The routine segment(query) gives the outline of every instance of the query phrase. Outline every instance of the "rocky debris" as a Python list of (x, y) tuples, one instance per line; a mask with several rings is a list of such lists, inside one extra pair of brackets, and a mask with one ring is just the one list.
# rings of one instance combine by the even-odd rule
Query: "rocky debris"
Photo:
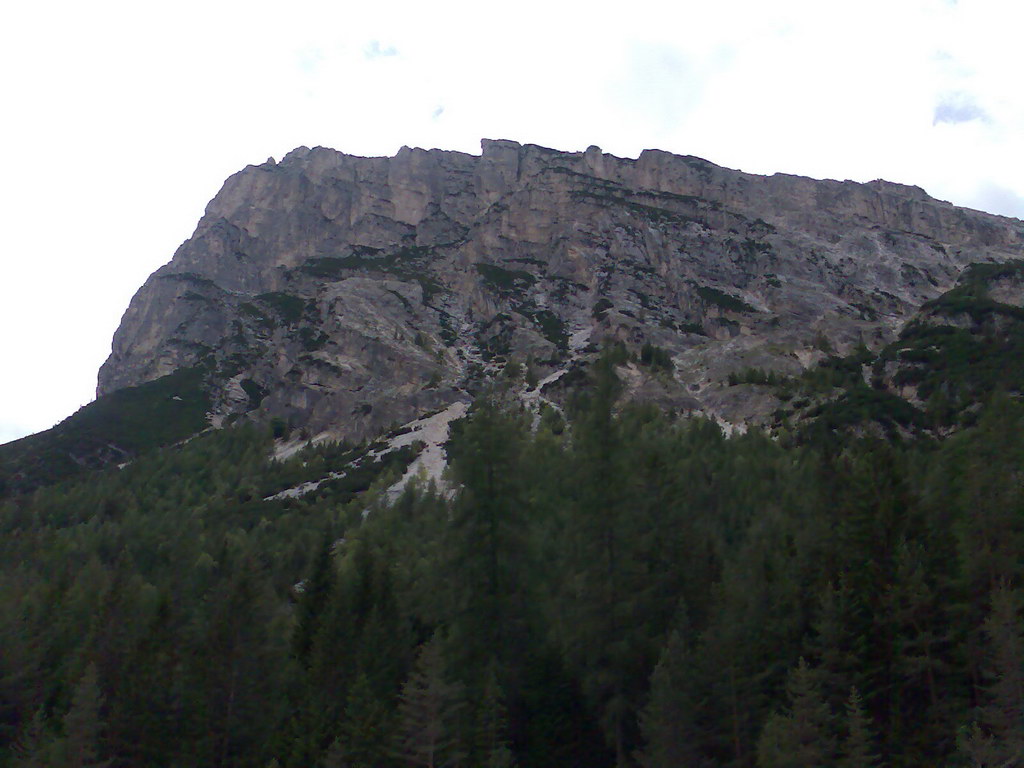
[[(411, 446), (418, 448), (419, 452), (399, 480), (387, 489), (385, 497), (390, 503), (398, 498), (410, 482), (417, 478), (426, 485), (433, 482), (438, 489), (445, 490), (443, 472), (447, 465), (444, 446), (448, 439), (450, 422), (465, 417), (468, 407), (468, 402), (458, 401), (437, 412), (414, 420), (394, 430), (392, 435), (377, 447), (372, 447), (360, 456), (317, 480), (309, 481), (266, 497), (267, 501), (301, 497), (316, 490), (326, 482), (343, 479), (350, 470), (370, 462), (374, 462), (404, 447)], [(291, 441), (283, 444), (275, 450), (275, 458), (282, 460), (292, 457), (304, 448), (332, 438), (329, 433), (324, 433), (309, 441)]]
[(390, 442), (390, 448), (394, 449), (419, 442), (423, 442), (423, 448), (400, 480), (387, 489), (386, 497), (389, 502), (394, 502), (414, 479), (427, 487), (432, 483), (444, 493), (447, 489), (443, 475), (447, 465), (447, 461), (444, 446), (448, 439), (451, 422), (464, 417), (468, 408), (468, 403), (458, 401), (442, 411), (415, 421), (406, 426), (409, 431)]
[[(696, 158), (649, 150), (634, 161), (602, 153), (597, 147), (573, 154), (509, 141), (483, 141), (481, 155), (403, 148), (395, 157), (361, 158), (322, 148), (298, 148), (278, 162), (248, 167), (226, 181), (191, 237), (135, 295), (115, 335), (111, 355), (99, 372), (100, 395), (197, 365), (204, 369), (215, 424), (243, 414), (265, 421), (278, 420), (302, 434), (361, 440), (470, 399), (480, 386), (513, 359), (554, 380), (609, 341), (656, 346), (674, 361), (670, 376), (637, 381), (631, 392), (673, 410), (706, 412), (730, 423), (759, 423), (773, 407), (769, 399), (750, 397), (724, 383), (729, 374), (752, 366), (789, 374), (862, 344), (877, 350), (889, 343), (918, 308), (951, 288), (966, 264), (1024, 257), (1023, 223), (953, 206), (912, 187), (878, 181), (867, 184), (741, 173)], [(539, 407), (542, 387), (527, 402)]]

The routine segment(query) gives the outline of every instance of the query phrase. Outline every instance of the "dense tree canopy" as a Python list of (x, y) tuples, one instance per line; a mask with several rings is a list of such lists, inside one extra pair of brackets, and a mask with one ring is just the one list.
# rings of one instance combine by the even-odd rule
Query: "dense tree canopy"
[(284, 462), (270, 460), (272, 435), (252, 426), (211, 433), (117, 469), (7, 500), (0, 514), (0, 766), (333, 766), (645, 766), (981, 766), (1022, 764), (1022, 578), (1024, 409), (1005, 398), (993, 403), (971, 428), (936, 445), (866, 438), (774, 440), (754, 431), (726, 438), (715, 424), (698, 419), (676, 421), (648, 406), (618, 407), (614, 364), (596, 365), (593, 385), (561, 417), (543, 417), (536, 426), (499, 390), (481, 397), (448, 444), (454, 496), (417, 486), (389, 506), (378, 499), (397, 471), (381, 462), (351, 486), (329, 486), (303, 498), (266, 500), (273, 493), (351, 458), (349, 446), (321, 447)]

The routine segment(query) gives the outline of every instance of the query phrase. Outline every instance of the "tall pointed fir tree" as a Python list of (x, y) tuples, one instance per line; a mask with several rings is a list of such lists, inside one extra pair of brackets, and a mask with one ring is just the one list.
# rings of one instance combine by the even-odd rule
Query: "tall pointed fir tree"
[(440, 636), (436, 635), (421, 648), (410, 677), (403, 687), (399, 700), (398, 720), (393, 753), (402, 765), (429, 768), (455, 768), (461, 765), (464, 752), (458, 728), (458, 715), (462, 705), (462, 691), (460, 685), (450, 682), (446, 674)]
[(14, 768), (51, 768), (58, 759), (55, 755), (55, 739), (48, 731), (44, 710), (41, 706), (25, 725), (12, 745), (10, 765)]
[(333, 750), (342, 756), (344, 768), (381, 768), (389, 763), (387, 741), (391, 726), (390, 713), (384, 702), (377, 697), (366, 673), (360, 673), (350, 688), (338, 739)]
[(638, 759), (643, 768), (675, 768), (679, 766), (699, 768), (707, 763), (699, 750), (700, 737), (696, 716), (697, 704), (694, 700), (691, 684), (688, 653), (682, 632), (678, 630), (671, 633), (652, 676), (649, 702), (641, 713), (640, 722), (645, 746)]
[(629, 730), (635, 723), (629, 676), (636, 658), (626, 639), (630, 630), (637, 628), (631, 596), (623, 583), (623, 569), (629, 559), (623, 551), (625, 527), (629, 525), (629, 514), (623, 502), (624, 473), (622, 466), (623, 448), (613, 408), (622, 385), (616, 374), (617, 350), (609, 347), (594, 365), (594, 380), (588, 395), (578, 406), (574, 424), (573, 461), (574, 499), (570, 508), (572, 516), (568, 556), (568, 572), (562, 602), (562, 641), (590, 699), (598, 711), (608, 744), (615, 753), (617, 766), (626, 766), (632, 746)]
[(99, 768), (108, 764), (100, 759), (102, 735), (105, 727), (102, 713), (103, 699), (99, 684), (97, 666), (93, 663), (89, 663), (75, 687), (70, 709), (64, 719), (64, 734), (61, 744), (65, 768)]
[(977, 719), (961, 737), (960, 750), (973, 768), (1007, 768), (1024, 765), (1024, 632), (1022, 628), (1020, 592), (1002, 584), (992, 593), (990, 613), (984, 624), (984, 633), (987, 643), (987, 662), (983, 672), (986, 684), (982, 692), (982, 702), (977, 710)]
[(862, 700), (856, 688), (852, 688), (846, 704), (845, 716), (846, 734), (842, 745), (838, 768), (875, 768), (878, 764), (877, 756), (873, 754), (873, 738), (868, 718), (864, 710)]
[(820, 682), (815, 671), (801, 658), (797, 667), (791, 672), (787, 681), (787, 695), (789, 703), (787, 710), (772, 714), (764, 726), (758, 744), (758, 768), (819, 768), (836, 763), (836, 746), (833, 734), (834, 726), (833, 714), (821, 695)]
[(480, 768), (512, 768), (516, 763), (508, 737), (508, 722), (503, 692), (498, 679), (498, 673), (493, 663), (486, 672), (482, 695), (474, 716), (474, 731), (471, 748), (471, 757)]
[(453, 437), (450, 449), (453, 475), (462, 488), (454, 502), (446, 538), (450, 618), (447, 622), (452, 641), (449, 645), (461, 679), (471, 688), (470, 697), (478, 697), (487, 669), (496, 662), (504, 689), (516, 688), (529, 638), (526, 615), (531, 602), (525, 592), (530, 557), (527, 540), (528, 514), (522, 474), (522, 455), (526, 438), (526, 424), (492, 393), (481, 398)]

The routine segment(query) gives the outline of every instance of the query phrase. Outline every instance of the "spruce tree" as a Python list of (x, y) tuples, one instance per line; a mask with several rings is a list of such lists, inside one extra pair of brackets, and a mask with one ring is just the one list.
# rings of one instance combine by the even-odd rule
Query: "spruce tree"
[(650, 699), (639, 718), (645, 746), (638, 759), (644, 768), (674, 768), (678, 766), (699, 766), (704, 763), (698, 746), (700, 742), (690, 678), (688, 674), (690, 662), (682, 633), (678, 630), (671, 633), (652, 676)]
[(835, 763), (836, 747), (833, 735), (833, 714), (822, 697), (819, 678), (802, 657), (797, 667), (790, 673), (787, 683), (788, 710), (771, 715), (765, 725), (758, 743), (758, 768), (821, 768)]
[(492, 394), (479, 401), (451, 443), (453, 475), (463, 487), (453, 506), (450, 527), (446, 535), (450, 584), (459, 586), (451, 591), (451, 628), (462, 678), (482, 680), (488, 664), (496, 658), (504, 670), (516, 666), (519, 660), (513, 658), (524, 645), (526, 601), (523, 586), (527, 563), (526, 535), (527, 519), (521, 464), (525, 424), (503, 408)]
[(511, 768), (516, 764), (508, 738), (508, 729), (507, 714), (503, 695), (495, 665), (490, 664), (485, 675), (482, 698), (476, 709), (474, 735), (471, 753), (481, 768)]
[(47, 722), (42, 706), (33, 715), (15, 740), (11, 750), (11, 765), (15, 768), (50, 768), (55, 761), (54, 752), (54, 739), (47, 731)]
[(377, 698), (366, 674), (360, 673), (350, 688), (337, 744), (343, 757), (346, 768), (379, 768), (385, 762), (389, 724), (389, 715), (385, 703)]
[(458, 765), (463, 752), (456, 719), (462, 704), (462, 687), (449, 681), (446, 675), (440, 637), (436, 635), (421, 648), (410, 677), (403, 687), (399, 700), (399, 716), (394, 754), (403, 765), (431, 768), (446, 768)]
[(333, 537), (326, 532), (316, 555), (309, 577), (303, 583), (297, 610), (297, 617), (292, 642), (292, 651), (302, 664), (308, 665), (310, 652), (334, 588), (336, 580), (332, 553)]
[(61, 744), (67, 768), (100, 768), (108, 763), (100, 760), (101, 738), (105, 726), (102, 715), (103, 698), (99, 685), (97, 666), (90, 662), (75, 687), (70, 709), (64, 719), (64, 736)]
[(846, 735), (842, 745), (841, 756), (838, 764), (839, 768), (875, 768), (878, 763), (877, 758), (872, 752), (872, 735), (869, 722), (864, 710), (862, 700), (856, 688), (852, 688), (846, 704)]
[(977, 719), (959, 741), (961, 753), (977, 768), (1000, 768), (1024, 765), (1024, 634), (1021, 623), (1019, 592), (1003, 585), (993, 592), (989, 617), (985, 621), (984, 632), (987, 642), (987, 662), (984, 671), (986, 683), (983, 693), (983, 701), (977, 712)]

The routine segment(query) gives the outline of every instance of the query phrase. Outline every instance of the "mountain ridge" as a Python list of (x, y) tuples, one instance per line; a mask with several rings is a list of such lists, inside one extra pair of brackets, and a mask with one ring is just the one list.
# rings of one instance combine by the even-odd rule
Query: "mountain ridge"
[[(0, 453), (0, 481), (23, 491), (82, 469), (127, 461), (140, 452), (243, 419), (267, 423), (291, 439), (284, 452), (312, 440), (370, 441), (433, 414), (470, 403), (490, 381), (505, 381), (537, 419), (544, 408), (562, 409), (586, 380), (585, 372), (604, 346), (618, 345), (624, 400), (648, 401), (669, 412), (708, 416), (725, 428), (787, 430), (813, 422), (847, 425), (877, 413), (903, 431), (950, 429), (993, 383), (1016, 392), (1016, 367), (1003, 359), (1017, 347), (1014, 308), (1024, 302), (1016, 261), (1024, 257), (1024, 223), (935, 201), (919, 188), (878, 180), (865, 184), (733, 171), (694, 157), (648, 149), (635, 159), (617, 158), (594, 147), (571, 153), (503, 140), (483, 140), (481, 154), (402, 148), (395, 157), (361, 158), (324, 148), (301, 148), (233, 174), (209, 204), (193, 235), (132, 297), (98, 377), (98, 400), (52, 430), (9, 444)], [(948, 415), (933, 424), (923, 414), (931, 403)], [(985, 275), (967, 266), (1011, 264)], [(439, 462), (430, 459), (430, 477), (439, 477)], [(955, 380), (939, 380), (933, 365)]]
[(245, 412), (315, 431), (340, 425), (345, 436), (364, 437), (461, 398), (483, 374), (493, 376), (508, 359), (537, 361), (541, 375), (557, 370), (570, 356), (569, 339), (653, 344), (668, 349), (687, 404), (696, 391), (700, 410), (734, 420), (755, 422), (765, 414), (746, 413), (720, 394), (718, 383), (732, 370), (752, 364), (792, 373), (817, 361), (816, 341), (840, 350), (886, 344), (917, 307), (952, 287), (959, 272), (971, 262), (1004, 261), (1024, 255), (1024, 226), (1018, 221), (964, 209), (930, 198), (920, 188), (880, 181), (865, 184), (746, 174), (696, 158), (647, 149), (635, 161), (606, 155), (596, 147), (574, 154), (503, 140), (483, 140), (481, 155), (403, 148), (392, 158), (360, 158), (323, 148), (296, 148), (279, 162), (250, 166), (231, 177), (209, 205), (195, 233), (132, 299), (98, 378), (100, 396), (215, 357), (212, 381), (215, 422)]

